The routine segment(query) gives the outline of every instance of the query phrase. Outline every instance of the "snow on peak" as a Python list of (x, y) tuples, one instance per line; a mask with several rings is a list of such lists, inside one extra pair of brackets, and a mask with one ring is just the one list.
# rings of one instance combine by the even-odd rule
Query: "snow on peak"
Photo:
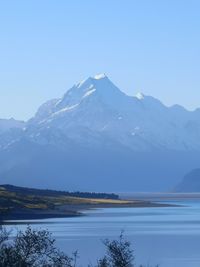
[(59, 110), (53, 113), (51, 116), (54, 116), (64, 112), (72, 110), (76, 108), (79, 104), (74, 104), (76, 105), (69, 106)]
[(138, 92), (135, 96), (137, 99), (142, 100), (143, 100), (145, 96), (143, 96), (145, 95), (140, 92)]
[(88, 90), (83, 97), (84, 98), (90, 95), (96, 91), (95, 87), (94, 89)]
[(76, 87), (79, 88), (88, 80), (86, 79), (85, 79), (80, 82), (76, 84)]
[(94, 79), (98, 80), (103, 79), (107, 77), (105, 73), (101, 73), (96, 75), (95, 74)]

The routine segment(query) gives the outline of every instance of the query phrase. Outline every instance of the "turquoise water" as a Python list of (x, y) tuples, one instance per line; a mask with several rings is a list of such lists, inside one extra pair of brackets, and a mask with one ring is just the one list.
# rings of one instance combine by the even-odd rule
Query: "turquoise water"
[(200, 267), (200, 201), (180, 201), (176, 204), (184, 205), (182, 207), (148, 208), (113, 208), (93, 210), (85, 212), (86, 216), (73, 218), (69, 218), (21, 221), (10, 221), (6, 228), (12, 228), (24, 229), (27, 224), (31, 225), (35, 228), (47, 229), (52, 232), (57, 241), (58, 246), (63, 250), (70, 253), (78, 249), (80, 258), (80, 266), (87, 266), (87, 263), (95, 263), (96, 258), (100, 257), (103, 253), (104, 249), (102, 243), (103, 238), (114, 238), (119, 235), (122, 230), (125, 230), (125, 235), (132, 243), (135, 253), (137, 263), (148, 264), (160, 264), (161, 267)]

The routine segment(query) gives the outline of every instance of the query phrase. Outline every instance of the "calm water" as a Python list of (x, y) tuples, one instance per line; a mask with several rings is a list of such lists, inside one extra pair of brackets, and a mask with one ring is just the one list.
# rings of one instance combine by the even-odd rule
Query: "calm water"
[(153, 264), (158, 263), (162, 267), (200, 267), (200, 201), (183, 201), (177, 203), (185, 206), (183, 207), (151, 208), (114, 208), (94, 210), (86, 212), (87, 216), (75, 218), (57, 219), (49, 219), (33, 221), (28, 221), (12, 222), (12, 225), (7, 225), (8, 228), (15, 228), (24, 229), (27, 223), (38, 229), (41, 228), (50, 230), (57, 240), (57, 244), (65, 251), (70, 252), (78, 249), (80, 257), (80, 266), (87, 266), (87, 263), (95, 263), (95, 259), (103, 254), (103, 246), (101, 240), (105, 238), (114, 238), (120, 234), (123, 229), (127, 238), (132, 242), (136, 257), (136, 262), (144, 264)]

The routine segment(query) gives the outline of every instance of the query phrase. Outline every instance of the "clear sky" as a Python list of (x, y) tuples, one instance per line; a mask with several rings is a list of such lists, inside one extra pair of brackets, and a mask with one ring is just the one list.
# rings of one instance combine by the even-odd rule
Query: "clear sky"
[(167, 105), (178, 103), (189, 109), (193, 109), (200, 106), (200, 1), (187, 0), (63, 0), (0, 0), (0, 118), (14, 117), (18, 119), (28, 119), (34, 114), (40, 104), (50, 99), (62, 96), (65, 91), (78, 81), (101, 72), (105, 72), (113, 82), (129, 95), (134, 95), (139, 91), (158, 98)]

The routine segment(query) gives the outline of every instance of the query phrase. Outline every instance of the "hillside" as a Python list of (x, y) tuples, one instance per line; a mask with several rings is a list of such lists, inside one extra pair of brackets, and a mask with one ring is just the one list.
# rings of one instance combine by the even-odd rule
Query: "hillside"
[(106, 193), (86, 192), (71, 192), (54, 190), (44, 189), (29, 188), (16, 186), (7, 184), (3, 185), (0, 185), (1, 190), (5, 190), (12, 193), (16, 193), (22, 195), (30, 195), (41, 196), (56, 197), (63, 196), (72, 197), (98, 199), (119, 199), (119, 197), (117, 194), (111, 193)]
[(178, 192), (191, 192), (189, 193), (196, 192), (200, 192), (200, 169), (198, 168), (199, 169), (194, 169), (185, 175), (181, 182), (176, 186), (175, 191)]
[(9, 219), (45, 218), (52, 217), (59, 217), (76, 216), (80, 215), (80, 211), (83, 209), (86, 209), (98, 207), (108, 207), (129, 206), (142, 203), (144, 202), (139, 201), (133, 201), (121, 200), (118, 196), (114, 194), (94, 193), (90, 193), (76, 192), (72, 193), (63, 191), (61, 192), (53, 190), (42, 190), (11, 186), (13, 185), (0, 185), (0, 220)]
[(11, 185), (0, 185), (0, 219), (1, 225), (4, 220), (15, 220), (53, 218), (79, 216), (83, 215), (82, 211), (85, 210), (100, 208), (133, 207), (161, 207), (169, 206), (166, 204), (153, 203), (147, 200), (129, 200), (121, 199), (115, 194), (94, 193), (86, 192), (88, 193), (80, 192), (70, 192), (50, 190), (44, 190), (29, 188), (18, 187)]

